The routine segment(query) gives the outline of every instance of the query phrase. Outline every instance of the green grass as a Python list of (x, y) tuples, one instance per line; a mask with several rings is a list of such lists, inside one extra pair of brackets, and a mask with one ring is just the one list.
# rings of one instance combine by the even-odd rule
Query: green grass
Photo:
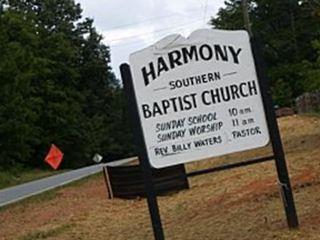
[(316, 111), (310, 113), (311, 116), (320, 117), (320, 110)]
[(320, 118), (320, 111), (313, 111), (315, 112), (306, 113), (303, 115), (307, 116), (316, 117)]
[(296, 114), (298, 115), (308, 117), (315, 117), (320, 118), (320, 107), (317, 109), (315, 109), (312, 111), (301, 113)]
[(56, 171), (47, 169), (31, 169), (19, 167), (15, 168), (7, 169), (0, 169), (0, 189), (10, 187), (24, 183), (39, 179), (57, 174), (67, 171), (65, 170), (60, 170)]

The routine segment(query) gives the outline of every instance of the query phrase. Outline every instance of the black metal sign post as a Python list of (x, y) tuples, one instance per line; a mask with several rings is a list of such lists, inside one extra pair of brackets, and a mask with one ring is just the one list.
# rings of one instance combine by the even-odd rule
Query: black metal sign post
[[(230, 164), (209, 169), (192, 172), (186, 174), (188, 177), (235, 168), (268, 161), (274, 159), (276, 166), (279, 184), (288, 225), (290, 229), (298, 228), (299, 224), (293, 197), (288, 171), (286, 164), (284, 151), (277, 122), (265, 68), (260, 48), (255, 38), (251, 37), (250, 41), (262, 98), (269, 134), (273, 152), (273, 156), (262, 157), (235, 164)], [(142, 169), (144, 177), (147, 200), (153, 228), (154, 236), (156, 240), (164, 240), (164, 235), (155, 191), (151, 165), (149, 161), (144, 137), (141, 122), (139, 115), (139, 111), (136, 99), (130, 67), (127, 63), (120, 66), (121, 75), (123, 82), (125, 92), (127, 96), (130, 116), (132, 120), (135, 140), (139, 156), (140, 165)]]
[(271, 92), (266, 72), (265, 64), (261, 55), (261, 49), (257, 40), (252, 37), (251, 40), (251, 45), (253, 54), (260, 87), (268, 128), (269, 133), (273, 151), (274, 155), (275, 161), (282, 198), (289, 228), (298, 228), (299, 224), (295, 206), (290, 181), (286, 164), (285, 156), (277, 122), (272, 99), (271, 96)]
[(121, 76), (123, 81), (124, 87), (125, 92), (127, 96), (129, 109), (129, 113), (132, 120), (132, 128), (134, 132), (134, 135), (139, 157), (140, 164), (144, 177), (145, 186), (149, 211), (151, 218), (153, 228), (154, 236), (156, 240), (164, 240), (164, 234), (162, 226), (156, 194), (154, 188), (152, 172), (151, 166), (148, 157), (144, 138), (140, 119), (138, 111), (138, 106), (136, 100), (135, 93), (133, 87), (132, 77), (130, 67), (128, 64), (123, 64), (120, 66)]

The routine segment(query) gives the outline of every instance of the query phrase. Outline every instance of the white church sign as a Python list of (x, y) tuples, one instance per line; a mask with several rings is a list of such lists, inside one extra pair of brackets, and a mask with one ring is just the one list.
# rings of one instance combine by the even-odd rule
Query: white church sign
[(206, 29), (194, 31), (188, 38), (177, 35), (171, 35), (145, 49), (131, 54), (129, 60), (133, 77), (133, 84), (149, 161), (153, 167), (159, 168), (245, 150), (253, 149), (267, 145), (269, 141), (269, 135), (260, 91), (248, 34), (244, 31), (227, 31)]

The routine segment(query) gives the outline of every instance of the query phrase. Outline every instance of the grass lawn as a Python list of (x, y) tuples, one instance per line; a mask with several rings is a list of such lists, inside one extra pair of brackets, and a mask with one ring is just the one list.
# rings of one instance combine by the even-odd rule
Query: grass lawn
[(6, 170), (2, 169), (0, 171), (0, 189), (1, 189), (17, 185), (31, 181), (53, 175), (64, 172), (66, 170), (60, 170), (56, 171), (48, 169), (44, 170), (45, 169), (34, 169), (22, 168), (18, 168), (16, 169), (10, 169)]
[[(259, 240), (320, 240), (320, 118), (310, 116), (292, 116), (279, 119), (280, 126), (300, 224), (300, 230), (289, 231), (286, 224), (286, 220), (279, 191), (274, 163), (270, 162), (232, 170), (190, 178), (190, 189), (158, 198), (166, 239), (173, 240)], [(145, 199), (124, 200), (120, 199), (108, 200), (105, 185), (102, 174), (98, 175), (71, 185), (46, 193), (39, 197), (35, 197), (0, 209), (0, 240), (36, 240), (40, 239), (71, 240), (75, 239), (98, 240), (144, 240), (153, 239), (153, 235), (147, 205)], [(234, 162), (257, 156), (270, 154), (270, 146), (252, 151), (239, 153), (193, 163), (187, 165), (188, 171)]]

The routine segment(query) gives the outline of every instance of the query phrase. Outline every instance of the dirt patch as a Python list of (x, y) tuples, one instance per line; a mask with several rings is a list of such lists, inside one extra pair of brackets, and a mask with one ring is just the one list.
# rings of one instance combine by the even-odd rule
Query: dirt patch
[[(295, 116), (280, 118), (280, 125), (299, 218), (301, 227), (295, 231), (288, 231), (283, 208), (279, 193), (274, 162), (269, 162), (238, 169), (195, 177), (190, 179), (191, 189), (158, 198), (166, 239), (200, 240), (214, 240), (235, 239), (239, 240), (268, 239), (290, 240), (294, 239), (305, 240), (319, 239), (320, 233), (320, 163), (320, 118)], [(154, 239), (145, 199), (123, 200), (108, 200), (103, 177), (100, 175), (79, 184), (59, 189), (48, 199), (26, 201), (9, 207), (0, 211), (0, 240), (19, 239), (23, 240), (34, 239), (57, 239), (61, 240), (76, 239), (112, 240), (131, 239)], [(270, 146), (265, 148), (252, 151), (233, 154), (187, 165), (188, 171), (215, 166), (220, 164), (240, 161), (247, 158), (270, 154)]]

